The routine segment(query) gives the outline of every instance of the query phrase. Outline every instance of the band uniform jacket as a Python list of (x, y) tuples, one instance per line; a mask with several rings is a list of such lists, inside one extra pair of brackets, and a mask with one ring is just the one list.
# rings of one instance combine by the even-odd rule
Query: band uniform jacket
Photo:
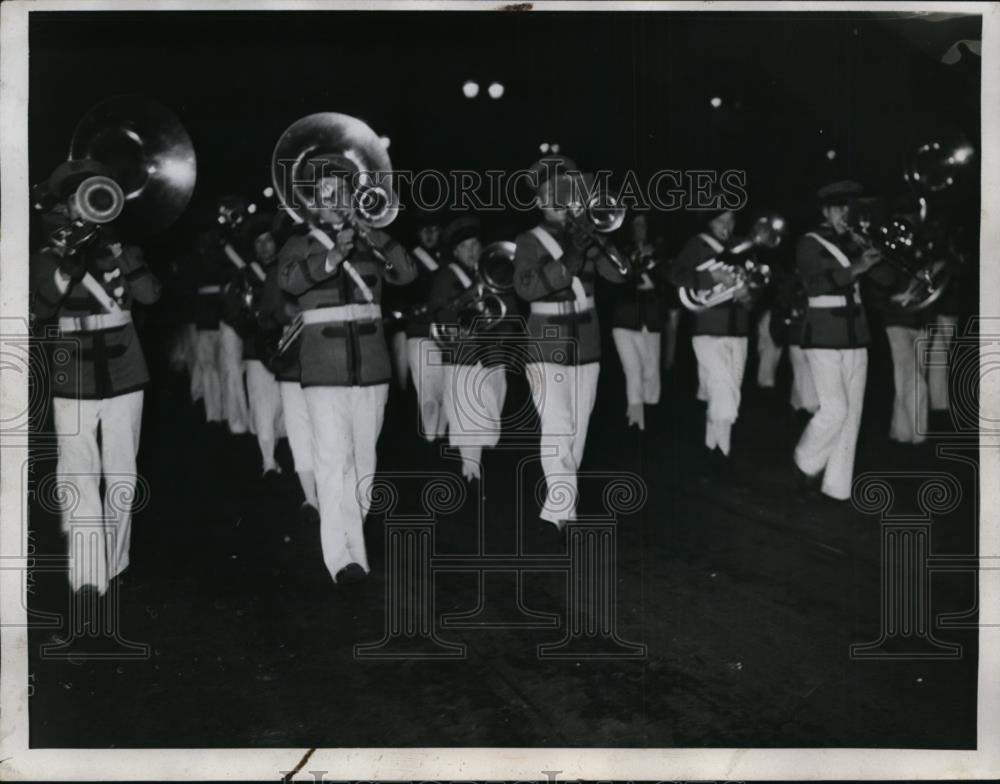
[[(301, 386), (364, 386), (389, 383), (391, 372), (382, 316), (308, 324), (303, 328), (300, 350)], [(311, 236), (292, 236), (279, 252), (279, 281), (282, 289), (297, 298), (302, 312), (323, 308), (368, 304), (364, 293), (341, 263), (332, 273), (325, 270), (327, 248)], [(402, 246), (382, 231), (372, 230), (369, 235), (389, 261), (388, 269), (368, 250), (356, 243), (348, 260), (371, 292), (373, 305), (380, 306), (383, 279), (395, 285), (408, 284), (416, 275), (414, 263)]]
[[(441, 266), (435, 274), (429, 300), (429, 319), (442, 326), (442, 330), (453, 334), (460, 320), (460, 309), (459, 297), (476, 287), (478, 280), (478, 274), (463, 267), (457, 261)], [(482, 321), (472, 320), (470, 334), (446, 341), (447, 349), (444, 353), (445, 361), (450, 364), (474, 365), (480, 362), (485, 365), (495, 365), (502, 364), (503, 351), (500, 347), (505, 338), (503, 327), (510, 325), (498, 324), (496, 329), (484, 329), (487, 325)], [(516, 314), (517, 303), (513, 294), (499, 295), (506, 307), (507, 314)], [(453, 268), (457, 265), (472, 283), (467, 287)]]
[(431, 315), (429, 311), (422, 308), (428, 304), (435, 276), (443, 266), (440, 253), (436, 251), (424, 251), (439, 265), (437, 270), (432, 270), (413, 253), (409, 254), (413, 260), (416, 273), (414, 278), (409, 284), (384, 291), (385, 302), (388, 308), (404, 312), (405, 318), (390, 325), (390, 331), (404, 329), (408, 338), (426, 338), (430, 336)]
[[(800, 238), (796, 248), (796, 265), (806, 296), (811, 298), (825, 296), (844, 297), (844, 305), (830, 307), (817, 307), (811, 304), (807, 307), (803, 321), (800, 344), (803, 349), (812, 348), (847, 349), (865, 347), (870, 343), (870, 331), (867, 317), (859, 296), (855, 296), (856, 285), (849, 268), (845, 267), (822, 245), (813, 237), (806, 235)], [(839, 235), (830, 227), (824, 224), (814, 232), (842, 251), (851, 264), (859, 259), (864, 249), (848, 234)]]
[[(102, 329), (65, 331), (59, 340), (45, 341), (51, 369), (49, 377), (54, 397), (81, 399), (105, 399), (130, 393), (145, 387), (149, 380), (147, 366), (134, 324), (130, 320), (120, 326)], [(133, 246), (121, 245), (121, 256), (115, 259), (108, 248), (99, 239), (79, 252), (85, 256), (87, 270), (109, 295), (119, 303), (122, 310), (131, 314), (133, 303), (154, 304), (160, 296), (160, 283), (147, 267), (140, 249)], [(64, 293), (55, 281), (60, 258), (47, 247), (34, 254), (31, 264), (34, 315), (39, 325), (69, 318), (77, 319), (105, 314), (106, 310), (79, 280), (71, 281)], [(119, 286), (123, 291), (116, 297)]]
[[(689, 240), (676, 258), (670, 269), (670, 277), (675, 286), (700, 290), (712, 288), (715, 284), (710, 272), (706, 270), (699, 270), (698, 267), (708, 261), (721, 255), (699, 234)], [(693, 314), (693, 335), (704, 335), (746, 337), (749, 333), (750, 325), (750, 310), (749, 303), (745, 304), (731, 300)]]
[[(632, 272), (616, 292), (612, 323), (612, 327), (641, 331), (644, 327), (650, 332), (661, 332), (663, 328), (665, 304), (668, 290), (674, 290), (667, 277), (668, 271), (661, 244), (652, 242), (653, 248), (651, 258), (655, 265), (649, 272)], [(625, 251), (628, 258), (632, 258), (636, 250), (634, 246), (626, 246)]]
[(528, 321), (530, 361), (581, 365), (599, 361), (601, 345), (597, 309), (575, 310), (573, 306), (577, 297), (573, 287), (573, 278), (578, 276), (587, 298), (593, 298), (596, 275), (614, 283), (625, 280), (614, 264), (596, 244), (588, 243), (566, 226), (559, 230), (549, 232), (561, 247), (564, 255), (559, 259), (554, 259), (538, 238), (530, 231), (517, 236), (516, 243), (514, 285), (516, 294), (529, 303), (551, 303), (565, 308), (565, 312), (545, 313), (531, 312)]

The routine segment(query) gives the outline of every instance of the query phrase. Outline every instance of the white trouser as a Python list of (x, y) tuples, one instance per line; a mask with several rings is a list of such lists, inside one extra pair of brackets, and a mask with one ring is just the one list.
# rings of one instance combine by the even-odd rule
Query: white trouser
[(231, 432), (235, 434), (245, 433), (248, 428), (248, 414), (244, 380), (244, 363), (242, 358), (243, 350), (242, 339), (229, 324), (220, 323), (220, 368), (224, 417), (227, 421)]
[[(137, 472), (136, 457), (139, 445), (144, 392), (138, 391), (111, 398), (94, 400), (53, 398), (54, 423), (59, 447), (56, 482), (64, 489), (60, 496), (72, 503), (62, 505), (62, 531), (68, 535), (69, 579), (73, 591), (90, 584), (104, 594), (109, 582), (129, 566), (132, 508), (136, 493)], [(105, 484), (104, 499), (100, 497), (100, 483), (103, 475)]]
[(691, 338), (698, 365), (699, 389), (704, 391), (707, 401), (705, 445), (709, 449), (719, 448), (726, 456), (731, 452), (731, 429), (737, 418), (741, 399), (741, 389), (747, 357), (748, 341), (745, 337), (698, 335)]
[(338, 571), (352, 562), (358, 564), (368, 573), (369, 568), (364, 539), (363, 524), (369, 508), (369, 486), (374, 477), (376, 466), (376, 444), (382, 425), (388, 392), (388, 383), (363, 387), (305, 387), (304, 393), (313, 429), (313, 443), (320, 516), (321, 541), (324, 561), (334, 580)]
[(814, 476), (823, 472), (822, 492), (840, 501), (850, 498), (855, 453), (863, 406), (868, 361), (867, 348), (850, 349), (805, 349), (821, 406), (807, 426), (795, 450), (795, 461), (799, 469), (807, 475)]
[(613, 328), (612, 334), (622, 365), (625, 377), (627, 400), (629, 405), (658, 403), (660, 396), (660, 371), (661, 337), (660, 332), (651, 332), (644, 326), (641, 331), (622, 328)]
[(444, 396), (451, 365), (444, 364), (441, 358), (441, 350), (432, 338), (408, 338), (407, 344), (410, 372), (416, 392), (422, 430), (421, 433), (428, 442), (445, 435), (447, 428), (447, 420), (444, 409)]
[[(222, 392), (220, 370), (220, 333), (216, 330), (197, 330), (196, 354), (197, 366), (196, 372), (203, 395), (207, 422), (218, 422), (222, 420)], [(192, 389), (194, 386), (194, 373), (192, 379)]]
[(819, 402), (809, 363), (804, 351), (800, 346), (793, 345), (788, 348), (793, 374), (790, 395), (790, 405), (796, 410), (805, 410), (813, 413), (819, 409)]
[(247, 386), (249, 413), (262, 455), (263, 471), (267, 471), (276, 468), (274, 453), (276, 440), (283, 434), (281, 395), (279, 385), (273, 374), (260, 360), (251, 359), (246, 361)]
[(957, 331), (958, 321), (957, 317), (945, 315), (938, 315), (935, 319), (928, 349), (934, 359), (927, 371), (930, 409), (934, 411), (945, 411), (950, 408), (949, 385), (950, 351)]
[(184, 325), (181, 339), (183, 348), (184, 363), (189, 376), (189, 392), (193, 404), (204, 397), (203, 380), (201, 374), (202, 369), (197, 356), (198, 333), (196, 327), (192, 322)]
[(282, 381), (279, 386), (285, 426), (294, 463), (294, 469), (297, 473), (310, 472), (314, 470), (313, 449), (313, 435), (309, 417), (309, 412), (303, 390), (298, 381)]
[(577, 504), (577, 473), (583, 457), (589, 421), (595, 402), (600, 362), (595, 362), (577, 366), (543, 362), (526, 364), (525, 368), (535, 408), (539, 415), (541, 427), (541, 462), (546, 481), (546, 498), (540, 513), (541, 518), (553, 523), (563, 520), (575, 520)]
[(902, 326), (887, 326), (886, 331), (892, 355), (895, 388), (893, 412), (890, 427), (890, 438), (901, 443), (914, 444), (922, 443), (926, 437), (928, 422), (928, 384), (925, 357), (928, 348), (926, 331)]
[(501, 418), (507, 390), (505, 366), (486, 366), (478, 363), (474, 365), (454, 365), (448, 374), (444, 397), (444, 409), (448, 427), (449, 444), (458, 449), (463, 461), (463, 474), (479, 476), (479, 466), (483, 447), (495, 447), (501, 436)]
[(774, 342), (770, 329), (771, 311), (766, 309), (758, 322), (758, 335), (757, 346), (759, 359), (757, 377), (757, 385), (762, 388), (773, 388), (776, 384), (776, 374), (783, 351), (783, 347)]

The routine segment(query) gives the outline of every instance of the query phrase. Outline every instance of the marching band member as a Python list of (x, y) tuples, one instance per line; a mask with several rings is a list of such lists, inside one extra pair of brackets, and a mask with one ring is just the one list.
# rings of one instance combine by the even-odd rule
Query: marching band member
[(628, 425), (644, 430), (644, 406), (658, 404), (660, 396), (661, 376), (661, 335), (665, 325), (660, 291), (664, 286), (667, 271), (661, 250), (648, 240), (647, 217), (643, 214), (635, 214), (630, 223), (632, 237), (624, 251), (633, 263), (630, 279), (620, 287), (616, 298), (612, 326), (612, 336), (623, 367), (626, 385)]
[[(572, 215), (568, 206), (585, 202), (579, 195), (584, 185), (574, 162), (563, 156), (551, 156), (538, 161), (531, 169), (538, 182), (536, 204), (544, 217), (541, 224), (517, 237), (514, 284), (516, 293), (531, 306), (527, 330), (539, 353), (537, 360), (526, 361), (526, 373), (541, 424), (542, 465), (548, 492), (540, 513), (543, 533), (560, 532), (576, 517), (577, 493), (577, 472), (582, 461), (590, 416), (595, 403), (600, 355), (600, 335), (593, 294), (596, 275), (619, 284), (625, 277), (607, 254), (617, 253), (609, 243), (602, 250), (578, 224), (581, 219), (575, 206)], [(555, 454), (546, 453), (554, 447)]]
[(824, 221), (818, 229), (803, 236), (797, 244), (796, 262), (808, 300), (802, 330), (801, 345), (807, 358), (819, 400), (819, 409), (809, 422), (795, 450), (794, 461), (799, 481), (807, 487), (821, 483), (821, 490), (825, 497), (840, 501), (850, 499), (856, 445), (860, 425), (867, 372), (867, 346), (871, 339), (857, 279), (880, 261), (880, 253), (859, 244), (848, 223), (849, 203), (863, 192), (859, 184), (848, 180), (825, 185), (817, 193)]
[(222, 388), (220, 368), (220, 348), (219, 329), (222, 313), (222, 284), (225, 271), (214, 249), (216, 234), (212, 231), (199, 236), (195, 297), (195, 367), (192, 373), (192, 390), (199, 389), (204, 403), (206, 422), (221, 424), (223, 417)]
[(258, 324), (264, 337), (262, 356), (278, 381), (284, 422), (294, 466), (303, 494), (298, 516), (303, 523), (316, 523), (320, 521), (313, 453), (313, 436), (306, 399), (300, 381), (299, 343), (295, 342), (281, 355), (277, 355), (277, 343), (282, 333), (288, 329), (300, 311), (297, 299), (281, 289), (279, 279), (279, 264), (275, 263), (267, 267), (258, 316)]
[[(738, 417), (741, 398), (741, 389), (747, 357), (751, 298), (747, 289), (742, 286), (731, 300), (695, 313), (692, 343), (697, 362), (699, 383), (699, 398), (707, 403), (705, 441), (709, 464), (716, 471), (724, 474), (731, 473), (731, 430)], [(675, 285), (686, 288), (707, 289), (719, 283), (730, 286), (735, 283), (734, 273), (723, 267), (711, 266), (711, 262), (723, 254), (732, 237), (735, 226), (735, 213), (721, 205), (707, 216), (707, 230), (691, 238), (676, 259), (672, 269), (672, 278)]]
[[(276, 442), (284, 430), (279, 382), (264, 363), (261, 328), (257, 312), (265, 283), (260, 279), (258, 270), (266, 276), (275, 263), (277, 256), (277, 245), (274, 233), (274, 216), (267, 214), (255, 215), (246, 225), (246, 234), (254, 249), (253, 262), (238, 273), (243, 278), (243, 284), (234, 288), (233, 293), (238, 301), (232, 303), (230, 323), (244, 322), (240, 331), (244, 349), (243, 358), (246, 369), (247, 394), (249, 419), (262, 455), (262, 471), (265, 479), (276, 476), (282, 472), (275, 458)], [(253, 303), (239, 301), (247, 290), (252, 293)]]
[(389, 264), (383, 264), (348, 222), (352, 214), (352, 193), (348, 179), (358, 173), (358, 167), (343, 155), (315, 156), (311, 163), (325, 172), (317, 182), (321, 228), (335, 242), (330, 250), (313, 236), (292, 236), (279, 253), (279, 283), (283, 290), (298, 298), (303, 322), (300, 352), (301, 380), (312, 430), (324, 560), (335, 584), (362, 581), (369, 571), (362, 526), (369, 506), (365, 489), (376, 468), (376, 442), (381, 429), (391, 373), (389, 353), (383, 332), (380, 302), (383, 279), (395, 284), (406, 284), (417, 274), (406, 251), (381, 230), (370, 230), (367, 235)]
[(438, 362), (430, 360), (430, 355), (437, 353), (434, 343), (430, 338), (431, 312), (419, 307), (428, 303), (432, 286), (442, 260), (441, 229), (436, 217), (423, 212), (419, 217), (418, 243), (411, 252), (417, 272), (416, 280), (403, 290), (407, 292), (409, 304), (417, 306), (416, 311), (406, 320), (405, 335), (406, 360), (416, 393), (422, 434), (427, 441), (431, 442), (444, 436), (447, 428), (447, 421), (444, 409), (444, 399), (446, 384), (446, 368)]
[[(482, 448), (495, 446), (500, 439), (501, 415), (507, 390), (505, 365), (490, 357), (488, 332), (475, 327), (486, 325), (472, 321), (470, 334), (458, 334), (456, 339), (447, 341), (444, 404), (445, 418), (448, 423), (449, 444), (458, 449), (462, 459), (462, 475), (468, 481), (481, 479)], [(461, 320), (461, 300), (463, 295), (470, 296), (479, 276), (478, 266), (483, 249), (481, 226), (478, 219), (469, 216), (456, 219), (445, 229), (445, 244), (454, 260), (439, 269), (434, 278), (430, 299), (433, 320), (441, 326), (441, 330), (456, 329)], [(508, 312), (513, 311), (512, 298), (508, 304)]]
[[(70, 587), (81, 594), (88, 586), (102, 596), (129, 564), (133, 499), (136, 495), (137, 468), (144, 390), (150, 378), (132, 317), (132, 303), (153, 304), (160, 296), (160, 284), (145, 264), (140, 249), (119, 243), (110, 227), (102, 226), (94, 239), (74, 252), (61, 252), (49, 246), (33, 255), (31, 264), (34, 316), (41, 321), (52, 320), (71, 341), (71, 360), (50, 376), (54, 422), (59, 448), (57, 475), (60, 485), (71, 485), (76, 509), (62, 508), (62, 529), (68, 538)], [(100, 166), (71, 161), (57, 167), (47, 185), (54, 197), (65, 201), (65, 224), (80, 216), (72, 196), (81, 181), (91, 175), (108, 175)], [(55, 350), (66, 350), (65, 343), (48, 343)]]
[[(224, 417), (232, 434), (247, 433), (249, 420), (248, 407), (244, 382), (245, 366), (243, 360), (243, 342), (234, 324), (228, 323), (224, 315), (219, 324), (219, 363)], [(236, 242), (236, 237), (245, 231), (246, 203), (240, 196), (229, 195), (220, 200), (218, 207), (220, 220), (230, 238), (220, 235), (218, 243), (211, 251), (221, 257), (225, 280), (231, 280), (239, 271), (229, 252), (230, 247), (242, 256), (246, 254), (241, 242)]]

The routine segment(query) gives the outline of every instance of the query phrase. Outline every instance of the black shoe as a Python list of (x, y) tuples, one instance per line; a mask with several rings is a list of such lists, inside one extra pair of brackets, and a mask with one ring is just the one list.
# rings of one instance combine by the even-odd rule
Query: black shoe
[(309, 502), (303, 502), (298, 511), (298, 519), (301, 523), (309, 525), (319, 524), (320, 516), (318, 509)]
[(730, 457), (724, 454), (719, 448), (715, 448), (711, 452), (708, 458), (708, 464), (713, 476), (724, 481), (732, 481), (735, 477), (735, 471), (733, 461)]
[(822, 474), (811, 476), (802, 471), (793, 460), (792, 467), (796, 487), (801, 496), (808, 498), (813, 498), (820, 494), (820, 490), (822, 479)]
[(334, 580), (338, 586), (356, 584), (362, 582), (367, 578), (367, 574), (359, 564), (352, 562), (338, 571)]

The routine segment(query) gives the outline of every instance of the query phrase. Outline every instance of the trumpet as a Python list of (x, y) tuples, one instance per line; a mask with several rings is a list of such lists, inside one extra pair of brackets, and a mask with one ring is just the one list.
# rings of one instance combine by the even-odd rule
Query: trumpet
[[(770, 265), (759, 263), (749, 258), (738, 261), (725, 261), (720, 258), (714, 258), (702, 263), (698, 269), (705, 271), (726, 269), (733, 274), (733, 282), (729, 284), (720, 283), (708, 289), (679, 288), (679, 298), (687, 310), (698, 312), (730, 301), (743, 290), (759, 290), (769, 285), (771, 278)], [(766, 213), (753, 222), (749, 237), (737, 242), (724, 252), (731, 259), (738, 259), (757, 247), (776, 248), (787, 233), (787, 225), (782, 217), (775, 213)]]

